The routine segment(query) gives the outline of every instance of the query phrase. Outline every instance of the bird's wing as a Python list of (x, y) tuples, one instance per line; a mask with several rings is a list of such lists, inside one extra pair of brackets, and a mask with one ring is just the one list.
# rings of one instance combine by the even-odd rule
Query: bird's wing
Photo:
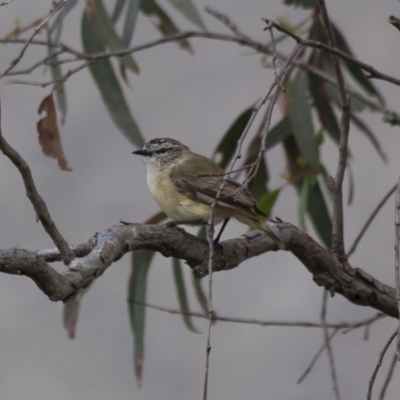
[[(171, 170), (171, 180), (177, 190), (192, 199), (197, 199), (208, 204), (212, 204), (222, 184), (224, 177), (224, 171), (216, 164), (210, 164), (211, 161), (199, 155), (195, 163), (189, 163), (193, 165), (183, 163), (176, 166)], [(240, 183), (227, 177), (224, 188), (218, 201), (220, 207), (235, 209), (243, 214), (253, 217), (257, 214), (261, 216), (263, 213), (256, 208), (256, 201), (246, 189), (242, 187)], [(206, 175), (200, 173), (205, 170), (210, 172)]]

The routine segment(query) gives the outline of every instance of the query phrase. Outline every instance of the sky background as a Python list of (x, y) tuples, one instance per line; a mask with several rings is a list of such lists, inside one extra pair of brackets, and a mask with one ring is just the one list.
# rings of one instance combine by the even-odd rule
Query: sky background
[[(126, 255), (97, 280), (83, 301), (76, 340), (68, 340), (62, 326), (62, 304), (50, 302), (29, 278), (0, 275), (0, 386), (3, 399), (58, 400), (111, 398), (124, 399), (198, 399), (202, 397), (207, 325), (203, 319), (194, 321), (201, 334), (189, 333), (179, 317), (148, 309), (146, 325), (146, 353), (143, 388), (137, 390), (133, 372), (133, 345), (127, 309), (127, 282), (130, 272), (130, 257)], [(29, 163), (39, 192), (46, 202), (56, 225), (70, 244), (86, 242), (93, 234), (123, 220), (140, 222), (159, 210), (146, 188), (144, 163), (132, 154), (133, 147), (112, 123), (88, 71), (83, 71), (67, 81), (68, 114), (66, 123), (60, 130), (65, 153), (73, 172), (59, 171), (55, 160), (43, 156), (37, 138), (38, 105), (51, 89), (7, 84), (8, 78), (1, 80), (2, 129), (4, 135)], [(262, 67), (259, 55), (233, 44), (202, 39), (193, 39), (194, 56), (190, 56), (172, 43), (138, 53), (135, 57), (141, 68), (140, 76), (130, 76), (133, 89), (125, 91), (134, 116), (147, 140), (158, 137), (172, 137), (182, 141), (196, 152), (209, 156), (236, 116), (264, 94), (271, 84), (274, 74)], [(300, 386), (296, 382), (323, 342), (323, 333), (319, 329), (264, 327), (219, 322), (213, 327), (209, 390), (209, 399), (334, 399), (326, 354)], [(284, 321), (303, 320), (319, 321), (322, 289), (316, 286), (307, 270), (288, 252), (277, 252), (252, 259), (235, 270), (214, 274), (213, 304), (219, 315)], [(371, 211), (398, 178), (400, 138), (398, 128), (383, 124), (379, 114), (363, 113), (363, 117), (377, 134), (388, 157), (388, 163), (384, 165), (363, 135), (355, 130), (350, 131), (350, 147), (354, 156), (352, 167), (356, 183), (354, 204), (345, 209), (345, 242), (350, 246)], [(390, 14), (400, 16), (399, 1), (353, 0), (327, 1), (329, 13), (345, 34), (358, 58), (384, 72), (397, 77), (400, 58), (400, 34), (386, 22)], [(0, 157), (0, 249), (15, 246), (30, 249), (53, 248), (53, 244), (40, 225), (26, 196), (19, 173), (6, 157)], [(363, 399), (380, 351), (397, 323), (388, 318), (373, 325), (368, 342), (363, 340), (363, 329), (337, 335), (333, 345), (342, 398)], [(378, 216), (349, 262), (394, 287), (394, 201), (393, 197)], [(267, 40), (260, 17), (273, 19), (283, 17), (295, 23), (305, 17), (306, 12), (283, 6), (280, 1), (245, 1), (213, 0), (212, 6), (228, 15), (247, 34), (259, 40)], [(157, 254), (149, 275), (148, 302), (178, 308), (170, 261)], [(52, 2), (15, 0), (0, 9), (1, 37), (12, 29), (17, 18), (24, 25), (48, 12)], [(338, 295), (328, 302), (328, 318), (330, 322), (353, 321), (374, 316), (375, 310), (355, 306)], [(62, 42), (81, 49), (80, 24), (83, 2), (65, 20)], [(287, 188), (273, 213), (297, 226), (297, 199), (293, 189)], [(283, 184), (284, 161), (281, 149), (277, 148), (268, 154), (272, 188)], [(158, 38), (158, 33), (145, 17), (139, 15), (133, 44), (142, 44)], [(384, 82), (376, 82), (391, 109), (398, 109), (399, 88)], [(212, 2), (195, 0), (209, 31), (227, 33), (227, 29), (201, 10)], [(19, 54), (19, 47), (1, 45), (0, 72)], [(321, 151), (332, 175), (336, 169), (337, 149), (328, 142)], [(19, 67), (27, 67), (43, 56), (43, 50), (30, 46)], [(388, 390), (387, 400), (397, 398), (400, 387), (398, 370)], [(234, 237), (246, 231), (244, 226), (231, 222), (223, 237)], [(377, 395), (393, 351), (391, 346), (375, 385)], [(176, 11), (165, 5), (181, 29), (194, 29)], [(38, 82), (50, 79), (40, 71), (25, 79)], [(289, 52), (294, 43), (288, 41), (279, 50)], [(185, 268), (185, 280), (190, 287), (190, 270)], [(280, 110), (276, 108), (273, 121), (280, 119)], [(192, 309), (199, 309), (191, 294)], [(309, 234), (317, 239), (309, 223)], [(109, 7), (115, 2), (105, 0)]]

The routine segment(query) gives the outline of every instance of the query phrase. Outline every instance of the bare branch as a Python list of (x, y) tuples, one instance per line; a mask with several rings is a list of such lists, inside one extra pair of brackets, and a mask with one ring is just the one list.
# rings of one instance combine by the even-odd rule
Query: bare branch
[[(24, 183), (26, 191), (26, 195), (29, 199), (43, 227), (61, 253), (63, 262), (68, 265), (74, 257), (74, 254), (54, 223), (47, 208), (46, 204), (37, 191), (29, 166), (17, 151), (11, 147), (2, 135), (1, 126), (0, 127), (0, 149), (5, 156), (9, 158), (19, 171)], [(1, 120), (1, 106), (0, 108), (0, 122)]]
[[(400, 266), (400, 233), (400, 177), (397, 184), (395, 200), (395, 242), (394, 246), (395, 252), (395, 270), (396, 292), (396, 297), (398, 309), (399, 316), (400, 318), (400, 270), (399, 272)], [(400, 360), (400, 324), (398, 328), (398, 333), (396, 351), (398, 359)]]
[(370, 379), (368, 387), (367, 396), (367, 400), (371, 400), (372, 396), (372, 391), (375, 380), (380, 367), (381, 367), (384, 356), (391, 343), (397, 334), (397, 328), (396, 330), (389, 338), (382, 350), (379, 357), (378, 361)]
[(39, 33), (40, 29), (48, 22), (50, 18), (69, 2), (69, 0), (63, 0), (57, 5), (56, 5), (54, 9), (50, 11), (47, 17), (42, 20), (39, 24), (34, 30), (34, 31), (30, 37), (26, 42), (17, 58), (12, 61), (10, 65), (4, 72), (0, 74), (0, 79), (2, 78), (10, 72), (20, 61), (23, 57), (25, 53), (26, 50), (33, 40), (35, 36)]
[(392, 196), (396, 189), (397, 188), (397, 184), (396, 184), (388, 191), (373, 211), (363, 226), (347, 254), (347, 257), (351, 257), (350, 256), (355, 250), (358, 244), (370, 225), (380, 210), (384, 205), (388, 199)]
[[(158, 225), (133, 224), (114, 226), (97, 234), (97, 238), (90, 253), (83, 257), (74, 259), (70, 269), (56, 278), (45, 278), (47, 274), (52, 274), (45, 265), (42, 270), (38, 269), (39, 260), (55, 260), (56, 256), (55, 251), (31, 251), (20, 249), (0, 250), (0, 271), (15, 271), (44, 281), (42, 289), (50, 299), (56, 301), (63, 300), (78, 289), (84, 287), (99, 276), (118, 259), (127, 252), (142, 249), (147, 249), (159, 252), (167, 257), (175, 257), (185, 260), (197, 278), (202, 278), (208, 275), (208, 242), (191, 235), (181, 229)], [(326, 287), (332, 293), (338, 293), (355, 304), (374, 308), (394, 318), (398, 318), (398, 313), (395, 289), (385, 285), (359, 268), (354, 269), (347, 262), (342, 263), (328, 251), (299, 229), (287, 222), (268, 225), (284, 243), (288, 251), (298, 258), (312, 275), (315, 283), (319, 286)], [(246, 260), (276, 249), (276, 245), (272, 239), (258, 231), (253, 231), (234, 239), (222, 242), (214, 249), (213, 272), (225, 271), (238, 267)], [(81, 250), (90, 248), (91, 244), (76, 246)]]
[(323, 291), (323, 296), (321, 314), (321, 319), (323, 327), (324, 341), (325, 347), (327, 351), (330, 369), (333, 386), (333, 390), (335, 394), (336, 400), (340, 400), (340, 394), (337, 375), (336, 370), (333, 353), (331, 345), (330, 337), (328, 329), (326, 325), (326, 315), (327, 309), (328, 293), (327, 289)]
[(274, 28), (281, 32), (286, 34), (296, 41), (299, 44), (309, 47), (321, 49), (331, 54), (339, 57), (343, 59), (351, 62), (370, 74), (369, 78), (372, 78), (386, 81), (398, 86), (400, 86), (400, 80), (396, 78), (380, 72), (371, 66), (361, 61), (338, 49), (317, 41), (303, 39), (297, 35), (278, 24), (273, 21), (267, 20), (266, 21), (271, 22)]
[[(217, 315), (212, 319), (215, 321), (236, 323), (252, 325), (257, 325), (263, 327), (288, 327), (311, 328), (322, 328), (324, 324), (319, 322), (303, 321), (278, 321), (262, 320), (249, 318), (231, 317)], [(386, 316), (381, 313), (377, 313), (373, 317), (355, 322), (325, 323), (326, 327), (341, 330), (341, 329), (346, 330), (342, 333), (346, 333), (352, 330), (369, 325), (378, 320)], [(198, 312), (191, 312), (185, 313), (180, 310), (147, 303), (133, 302), (135, 304), (142, 305), (148, 308), (168, 313), (174, 315), (186, 316), (204, 319), (209, 318), (204, 313)]]
[(329, 335), (328, 340), (324, 340), (324, 342), (311, 361), (309, 365), (304, 372), (296, 382), (297, 384), (301, 384), (308, 375), (312, 370), (315, 365), (316, 362), (325, 349), (328, 342), (330, 343), (334, 337), (339, 331), (339, 329), (337, 328), (333, 330), (333, 332)]
[(385, 394), (389, 384), (393, 376), (394, 371), (398, 361), (397, 354), (395, 354), (397, 353), (393, 354), (392, 361), (389, 368), (384, 382), (381, 389), (379, 396), (379, 400), (384, 400)]

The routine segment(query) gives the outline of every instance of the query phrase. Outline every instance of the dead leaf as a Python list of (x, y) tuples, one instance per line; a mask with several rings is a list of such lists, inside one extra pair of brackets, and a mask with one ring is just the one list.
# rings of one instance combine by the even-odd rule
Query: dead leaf
[(44, 98), (39, 107), (38, 111), (39, 115), (43, 112), (46, 112), (46, 116), (38, 121), (37, 126), (37, 130), (39, 134), (39, 142), (42, 148), (43, 153), (47, 156), (58, 160), (58, 164), (61, 170), (68, 171), (72, 171), (72, 169), (68, 167), (68, 163), (65, 157), (63, 150), (58, 128), (56, 111), (52, 94), (50, 94)]

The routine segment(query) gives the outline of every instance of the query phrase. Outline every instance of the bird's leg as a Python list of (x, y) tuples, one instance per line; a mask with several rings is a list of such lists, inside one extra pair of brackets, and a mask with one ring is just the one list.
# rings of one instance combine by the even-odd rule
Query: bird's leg
[(217, 236), (214, 240), (214, 244), (217, 245), (219, 244), (219, 241), (224, 230), (226, 226), (230, 219), (229, 217), (227, 218), (225, 218), (219, 232)]
[(201, 220), (182, 220), (174, 221), (174, 220), (166, 223), (167, 226), (170, 227), (175, 227), (179, 225), (204, 225), (208, 222)]

